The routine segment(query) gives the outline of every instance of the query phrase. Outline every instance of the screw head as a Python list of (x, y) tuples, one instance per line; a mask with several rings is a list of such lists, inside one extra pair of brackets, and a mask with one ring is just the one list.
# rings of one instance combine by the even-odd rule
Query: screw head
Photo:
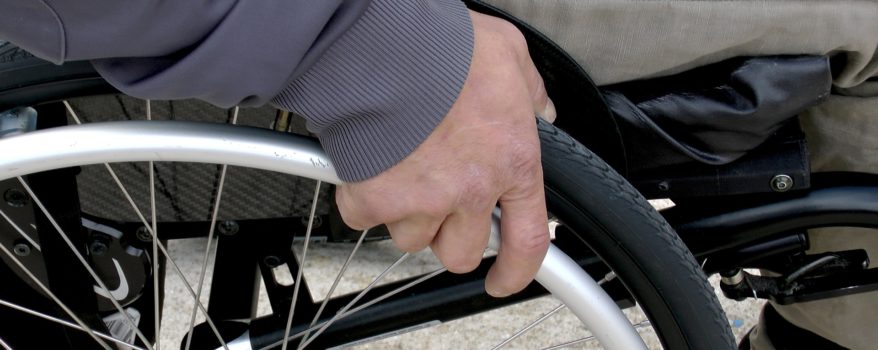
[(23, 257), (28, 256), (31, 252), (31, 248), (29, 244), (27, 243), (18, 243), (13, 246), (13, 252), (17, 255)]
[[(314, 229), (321, 227), (323, 223), (323, 220), (321, 216), (317, 216), (315, 215), (313, 219), (313, 225), (312, 223)], [(303, 226), (307, 227), (309, 221), (309, 217), (305, 216), (304, 216), (300, 219), (302, 226)]]
[(281, 260), (280, 258), (276, 256), (270, 255), (271, 256), (266, 256), (263, 261), (269, 267), (276, 267), (281, 265)]
[(231, 236), (237, 234), (240, 228), (239, 225), (236, 221), (231, 220), (227, 220), (219, 223), (218, 229), (220, 234), (227, 236)]
[(794, 187), (794, 183), (793, 179), (789, 176), (784, 174), (780, 174), (773, 177), (770, 182), (772, 190), (776, 192), (784, 192), (788, 191)]
[(29, 202), (29, 196), (19, 189), (12, 188), (4, 191), (4, 199), (8, 205), (14, 207), (18, 208), (26, 206)]
[(137, 238), (137, 239), (143, 242), (152, 242), (152, 236), (146, 226), (141, 226), (136, 230), (135, 234)]
[(669, 190), (670, 189), (670, 185), (668, 181), (661, 181), (657, 186), (660, 191), (665, 192)]
[(93, 240), (93, 241), (89, 243), (89, 250), (92, 255), (97, 256), (101, 256), (107, 253), (108, 249), (109, 249), (106, 243), (100, 240)]

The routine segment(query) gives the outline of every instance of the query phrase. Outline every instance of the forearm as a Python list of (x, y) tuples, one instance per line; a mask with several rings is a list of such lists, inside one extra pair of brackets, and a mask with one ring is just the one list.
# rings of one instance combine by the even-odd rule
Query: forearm
[(198, 98), (220, 106), (259, 105), (271, 101), (282, 108), (295, 111), (309, 119), (309, 127), (318, 134), (344, 180), (355, 181), (371, 177), (400, 161), (425, 139), (450, 109), (466, 78), (472, 47), (472, 30), (468, 13), (458, 0), (293, 1), (285, 0), (251, 2), (228, 0), (198, 2), (91, 0), (75, 1), (48, 0), (40, 1), (0, 0), (0, 7), (13, 19), (0, 21), (0, 36), (54, 62), (89, 59), (109, 82), (127, 94), (143, 98), (160, 99)]
[(271, 0), (259, 1), (221, 0), (172, 1), (108, 0), (0, 0), (0, 7), (7, 16), (0, 23), (0, 36), (45, 59), (58, 63), (77, 60), (92, 60), (97, 70), (112, 84), (124, 92), (139, 97), (157, 99), (199, 98), (220, 106), (264, 104), (299, 74), (307, 69), (327, 47), (359, 18), (368, 5), (368, 1), (343, 1)]

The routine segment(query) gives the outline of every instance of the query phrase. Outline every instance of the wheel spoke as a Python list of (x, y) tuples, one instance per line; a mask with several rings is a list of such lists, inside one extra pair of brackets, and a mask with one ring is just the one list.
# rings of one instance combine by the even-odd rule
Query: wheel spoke
[(512, 335), (499, 344), (492, 348), (492, 350), (496, 350), (501, 348), (518, 338), (546, 320), (567, 306), (563, 304), (560, 304), (546, 314), (535, 320)]
[[(593, 336), (586, 337), (556, 345), (551, 347), (545, 348), (542, 350), (553, 350), (560, 349), (587, 342), (597, 339)], [(648, 320), (632, 325), (632, 328), (637, 329), (643, 328), (651, 325)]]
[[(158, 240), (153, 238), (152, 245), (153, 281), (154, 331), (155, 349), (160, 350), (160, 337), (161, 314), (159, 298), (159, 265)], [(153, 232), (157, 232), (157, 216), (155, 196), (155, 173), (154, 164), (151, 160), (148, 164), (149, 170), (149, 189), (151, 216), (151, 225)], [(152, 120), (151, 105), (151, 101), (146, 99), (146, 120)]]
[[(215, 204), (214, 205), (206, 245), (201, 265), (201, 269), (194, 299), (194, 303), (199, 303), (203, 290), (204, 279), (206, 274), (206, 268), (210, 255), (213, 238), (215, 231), (218, 210), (220, 205), (222, 190), (224, 183), (227, 167), (226, 165), (222, 165), (218, 186)], [(198, 312), (197, 306), (193, 305), (188, 327), (189, 331), (186, 337), (186, 343), (185, 348), (186, 350), (190, 349), (196, 316)]]
[(135, 345), (115, 338), (110, 335), (89, 329), (63, 319), (55, 317), (27, 308), (4, 300), (0, 299), (0, 304), (9, 308), (26, 313), (39, 318), (90, 334), (90, 335), (99, 337), (133, 349), (143, 350), (143, 348)]
[[(176, 274), (186, 288), (191, 297), (195, 298), (195, 292), (190, 283), (186, 279), (181, 269), (174, 259), (170, 255), (164, 244), (159, 243), (158, 247), (161, 252), (167, 259)], [(203, 305), (199, 301), (196, 305), (205, 317), (206, 321), (212, 330), (214, 334), (225, 350), (229, 350), (228, 346), (222, 338), (218, 330)], [(153, 231), (147, 225), (147, 229), (153, 240), (157, 239), (156, 235), (152, 234)], [(145, 220), (143, 219), (141, 213), (141, 218), (145, 225)]]
[[(108, 163), (102, 163), (105, 167), (137, 216), (140, 220), (161, 252), (167, 259), (176, 274), (183, 283), (190, 295), (194, 298), (196, 294), (190, 283), (188, 282), (179, 266), (176, 262), (170, 255), (165, 245), (158, 241), (157, 231), (153, 229), (153, 225), (149, 224), (141, 211), (134, 201), (130, 194), (122, 183), (113, 169)], [(199, 299), (195, 299), (198, 307), (205, 316), (206, 321), (216, 337), (225, 350), (228, 350), (228, 346), (223, 339), (214, 323)], [(77, 123), (81, 123), (70, 105), (67, 101), (63, 101), (68, 111)], [(126, 318), (128, 313), (125, 313)]]
[(39, 251), (41, 251), (41, 249), (39, 245), (12, 220), (5, 214), (5, 212), (0, 211), (0, 215), (22, 236), (34, 247)]
[[(212, 210), (211, 219), (205, 251), (203, 256), (195, 299), (195, 303), (200, 303), (200, 298), (202, 294), (205, 275), (206, 275), (206, 269), (209, 259), (211, 251), (211, 247), (215, 231), (219, 208), (220, 208), (224, 184), (228, 166), (222, 164), (216, 194), (216, 199)], [(197, 307), (193, 305), (188, 328), (189, 332), (187, 333), (185, 349), (188, 350), (190, 349), (196, 316), (198, 311)], [(236, 124), (239, 108), (236, 106), (233, 110), (233, 114), (231, 124)], [(214, 250), (217, 248), (214, 245)], [(153, 221), (155, 224), (155, 217)]]
[[(447, 268), (443, 267), (420, 277), (408, 283), (382, 295), (354, 308), (348, 310), (356, 300), (349, 303), (332, 318), (293, 335), (288, 338), (293, 339), (297, 338), (315, 330), (320, 330), (316, 333), (297, 349), (301, 349), (308, 345), (313, 339), (334, 322), (345, 317), (349, 316), (410, 288), (440, 274), (447, 271)], [(281, 343), (278, 341), (265, 348), (269, 348)]]
[[(111, 295), (107, 286), (88, 263), (51, 214), (32, 190), (20, 175), (17, 179), (54, 228), (65, 242), (82, 265), (92, 277), (98, 285), (107, 295)], [(132, 328), (136, 334), (147, 347), (148, 349), (152, 350), (150, 343), (137, 326), (135, 322), (114, 297), (107, 298), (113, 305), (122, 315)]]
[[(334, 281), (314, 316), (308, 328), (314, 327), (329, 301), (334, 293), (349, 265), (359, 248), (362, 244), (369, 230), (368, 229), (362, 231), (358, 240), (337, 275)], [(308, 338), (309, 334), (306, 332), (303, 336), (300, 345)], [(288, 334), (284, 337), (287, 338)]]
[(380, 296), (350, 310), (340, 313), (338, 317), (339, 319), (350, 315), (384, 300), (405, 290), (423, 282), (429, 279), (447, 271), (447, 268), (443, 267), (420, 277), (417, 279)]
[[(61, 102), (65, 107), (69, 114), (76, 124), (81, 125), (82, 123), (77, 114), (69, 103), (69, 102), (65, 100)], [(149, 109), (147, 109), (147, 110), (149, 114)]]
[(310, 214), (304, 239), (302, 256), (296, 278), (294, 284), (294, 290), (286, 325), (283, 339), (282, 350), (286, 350), (288, 343), (288, 338), (296, 305), (301, 283), (301, 280), (306, 262), (310, 238), (312, 231), (315, 214), (320, 192), (321, 181), (317, 181), (315, 188), (310, 210)]
[[(354, 304), (358, 301), (382, 279), (392, 270), (410, 257), (411, 253), (403, 253), (397, 260), (378, 275), (366, 288), (361, 291), (347, 304), (329, 320), (318, 325), (305, 330), (293, 335), (289, 336), (287, 340), (295, 339), (319, 327), (318, 332), (313, 335), (312, 339), (318, 335), (333, 322), (337, 320), (343, 312), (347, 311)], [(284, 339), (275, 342), (264, 348), (269, 348), (274, 347), (283, 343)], [(298, 347), (302, 348), (311, 342), (311, 338), (304, 344)]]
[[(494, 350), (499, 349), (533, 329), (536, 326), (540, 324), (550, 317), (566, 307), (566, 305), (562, 303), (547, 313), (524, 327), (491, 349)], [(605, 275), (600, 281), (596, 281), (598, 285), (602, 285), (607, 282), (615, 278), (615, 273), (611, 272)]]
[[(10, 252), (4, 245), (0, 244), (0, 250), (12, 261), (47, 295), (66, 313), (80, 326), (85, 330), (92, 331), (90, 327), (88, 326), (68, 307), (43, 283), (27, 268), (21, 263), (19, 259)], [(93, 338), (104, 348), (109, 350), (110, 348), (108, 344), (94, 335), (90, 333)], [(9, 223), (15, 225), (0, 209), (2, 215)]]
[(348, 310), (376, 285), (381, 280), (390, 272), (411, 256), (411, 253), (405, 253), (380, 274), (365, 288), (361, 291), (335, 315), (316, 331), (311, 338), (301, 344), (299, 348), (303, 348), (311, 342), (333, 323), (344, 316), (343, 314)]

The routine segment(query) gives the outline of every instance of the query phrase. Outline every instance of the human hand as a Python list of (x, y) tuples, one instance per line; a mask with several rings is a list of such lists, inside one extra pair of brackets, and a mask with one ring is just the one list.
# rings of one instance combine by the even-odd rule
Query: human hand
[(475, 45), (469, 74), (458, 98), (445, 118), (418, 148), (397, 165), (368, 180), (340, 186), (336, 192), (339, 209), (344, 221), (353, 228), (363, 229), (386, 223), (395, 244), (404, 251), (415, 252), (429, 246), (449, 271), (458, 273), (469, 272), (478, 266), (489, 238), (492, 210), (498, 203), (503, 212), (501, 223), (502, 239), (496, 262), (490, 269), (486, 278), (486, 292), (499, 298), (520, 291), (531, 281), (538, 270), (549, 244), (539, 145), (534, 114), (553, 121), (555, 110), (546, 94), (542, 80), (529, 56), (523, 35), (512, 25), (504, 20), (470, 11), (475, 33)]

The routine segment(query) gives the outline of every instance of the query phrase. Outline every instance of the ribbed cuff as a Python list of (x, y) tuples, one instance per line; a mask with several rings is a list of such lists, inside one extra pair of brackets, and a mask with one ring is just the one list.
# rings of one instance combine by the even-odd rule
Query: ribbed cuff
[(305, 116), (310, 130), (318, 135), (340, 178), (348, 182), (365, 180), (395, 165), (421, 144), (448, 112), (456, 99), (467, 76), (473, 48), (473, 29), (467, 9), (459, 0), (373, 0), (366, 12), (344, 35), (339, 38), (311, 68), (282, 91), (272, 102), (279, 107)]

